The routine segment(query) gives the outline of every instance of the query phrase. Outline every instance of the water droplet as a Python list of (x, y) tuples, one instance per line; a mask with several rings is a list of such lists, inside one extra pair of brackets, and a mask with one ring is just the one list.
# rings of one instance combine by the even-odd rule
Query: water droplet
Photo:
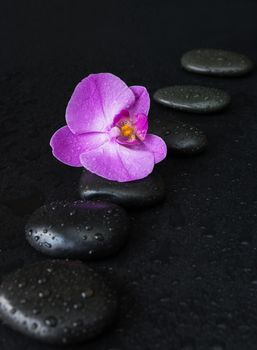
[(97, 241), (104, 241), (104, 237), (103, 234), (99, 233), (96, 233), (94, 236)]
[(85, 299), (86, 298), (92, 297), (94, 294), (94, 293), (93, 289), (89, 288), (88, 288), (81, 293), (81, 297)]
[(73, 305), (73, 308), (77, 310), (81, 309), (82, 308), (82, 304), (78, 303), (77, 303)]
[(46, 326), (51, 327), (55, 327), (57, 324), (57, 319), (55, 317), (51, 316), (47, 318), (46, 317), (45, 322)]
[(20, 282), (18, 285), (19, 288), (22, 288), (26, 286), (26, 283), (24, 282)]
[(51, 293), (47, 290), (43, 291), (42, 291), (38, 293), (38, 296), (41, 298), (48, 297), (50, 294)]
[(44, 242), (44, 246), (48, 248), (51, 248), (52, 246), (50, 243), (46, 242)]
[(13, 307), (10, 311), (11, 314), (15, 314), (17, 310), (14, 308)]
[(40, 278), (42, 279), (38, 279), (38, 284), (42, 284), (46, 283), (46, 278)]
[(35, 307), (32, 311), (33, 314), (36, 315), (40, 313), (40, 310), (36, 308)]
[(81, 325), (83, 325), (83, 321), (82, 320), (78, 320), (73, 322), (73, 327), (83, 326)]

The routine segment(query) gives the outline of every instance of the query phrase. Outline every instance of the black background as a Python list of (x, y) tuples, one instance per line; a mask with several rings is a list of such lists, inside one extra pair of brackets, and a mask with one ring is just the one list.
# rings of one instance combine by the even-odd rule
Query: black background
[[(229, 49), (245, 53), (257, 62), (257, 2), (253, 0), (229, 1), (221, 0), (183, 1), (179, 0), (161, 1), (107, 1), (1, 0), (0, 19), (1, 52), (0, 56), (1, 160), (1, 196), (0, 275), (22, 266), (46, 258), (28, 245), (24, 238), (24, 225), (30, 212), (43, 201), (66, 198), (78, 198), (77, 185), (81, 170), (61, 165), (51, 155), (49, 140), (53, 132), (64, 123), (65, 108), (75, 86), (83, 77), (94, 72), (111, 72), (119, 76), (129, 85), (145, 85), (152, 94), (157, 88), (174, 84), (191, 83), (223, 88), (232, 95), (232, 103), (228, 110), (217, 114), (199, 116), (176, 112), (159, 106), (152, 101), (151, 118), (159, 118), (164, 124), (168, 117), (187, 121), (205, 131), (209, 141), (209, 147), (203, 155), (187, 158), (176, 158), (171, 155), (157, 168), (163, 173), (167, 186), (167, 201), (157, 207), (132, 214), (131, 235), (127, 245), (118, 256), (91, 264), (118, 288), (120, 299), (120, 308), (117, 321), (111, 330), (90, 343), (79, 345), (76, 349), (105, 350), (170, 349), (255, 350), (257, 342), (257, 241), (256, 229), (257, 201), (256, 195), (257, 81), (256, 72), (246, 77), (229, 79), (203, 77), (181, 70), (179, 61), (182, 54), (191, 48), (208, 47)], [(57, 347), (41, 344), (0, 325), (0, 350), (53, 350)]]

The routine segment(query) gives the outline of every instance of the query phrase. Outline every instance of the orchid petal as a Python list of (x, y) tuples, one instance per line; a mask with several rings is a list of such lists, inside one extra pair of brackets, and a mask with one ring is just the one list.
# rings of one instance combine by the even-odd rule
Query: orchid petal
[(146, 88), (142, 86), (131, 86), (130, 88), (133, 92), (135, 96), (135, 100), (134, 104), (130, 106), (129, 111), (131, 115), (141, 114), (141, 113), (146, 115), (147, 116), (149, 112), (150, 106), (150, 98)]
[(141, 140), (144, 140), (147, 133), (148, 127), (148, 119), (146, 115), (141, 113), (142, 114), (137, 114), (134, 118), (134, 125), (136, 129), (136, 133), (137, 137)]
[(128, 109), (135, 101), (135, 96), (133, 92), (121, 79), (110, 73), (100, 73), (98, 74), (91, 74), (80, 82), (75, 89), (68, 104), (66, 111), (66, 121), (71, 131), (75, 134), (81, 134), (89, 132), (97, 132), (106, 131), (107, 128), (112, 125), (113, 119), (121, 110)]
[(153, 153), (143, 148), (139, 150), (132, 147), (127, 147), (112, 141), (104, 144), (98, 148), (85, 153), (81, 154), (80, 159), (81, 163), (86, 169), (95, 174), (110, 180), (121, 182), (133, 181), (134, 180), (141, 179), (147, 176), (152, 172), (154, 165), (154, 157)]
[(64, 126), (56, 131), (53, 135), (50, 141), (50, 145), (52, 148), (53, 155), (60, 161), (65, 164), (76, 167), (81, 167), (80, 154), (86, 151), (94, 149), (100, 146), (104, 143), (109, 139), (108, 135), (104, 133), (89, 133), (81, 135), (76, 135), (71, 132), (68, 126)]
[(146, 148), (153, 153), (154, 157), (155, 163), (157, 163), (161, 161), (166, 157), (167, 153), (167, 148), (166, 144), (163, 140), (163, 139), (158, 136), (151, 134), (147, 134), (145, 139), (143, 143)]

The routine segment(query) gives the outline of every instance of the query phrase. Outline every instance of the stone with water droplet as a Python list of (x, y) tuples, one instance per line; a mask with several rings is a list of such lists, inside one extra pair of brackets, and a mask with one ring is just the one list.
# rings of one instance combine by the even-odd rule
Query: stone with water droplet
[[(36, 249), (45, 254), (56, 257), (65, 258), (94, 259), (102, 258), (118, 252), (125, 242), (127, 238), (129, 226), (129, 219), (124, 209), (115, 204), (99, 201), (86, 201), (81, 200), (69, 203), (65, 202), (65, 207), (62, 201), (49, 204), (42, 207), (35, 211), (29, 219), (25, 229), (28, 242)], [(55, 207), (54, 211), (50, 208)], [(111, 211), (111, 215), (107, 213)]]
[[(109, 326), (115, 315), (117, 305), (116, 294), (112, 290), (95, 271), (79, 261), (50, 260), (33, 264), (3, 277), (0, 287), (0, 316), (5, 323), (14, 329), (22, 333), (45, 342), (56, 344), (71, 343), (81, 342), (96, 336)], [(39, 279), (46, 281), (43, 285), (38, 283)], [(19, 286), (25, 282), (27, 282), (25, 287), (21, 289)], [(40, 293), (45, 294), (44, 298), (39, 297)], [(24, 296), (26, 292), (26, 303)], [(76, 328), (75, 332), (72, 330)]]
[(129, 208), (153, 206), (163, 201), (165, 197), (165, 187), (161, 176), (155, 169), (154, 172), (147, 177), (141, 180), (134, 181), (123, 183), (111, 181), (98, 176), (87, 171), (83, 171), (80, 181), (79, 188), (80, 196), (85, 199), (95, 199), (99, 198), (113, 202)]
[(206, 113), (215, 112), (223, 109), (229, 105), (230, 101), (230, 96), (224, 91), (220, 89), (194, 85), (175, 85), (168, 87), (162, 88), (156, 91), (154, 95), (154, 99), (158, 102), (164, 105), (172, 108), (189, 112), (202, 113)]
[(168, 153), (172, 155), (189, 156), (203, 152), (206, 148), (208, 144), (207, 138), (205, 134), (199, 129), (186, 123), (181, 122), (176, 120), (166, 118), (162, 124), (153, 124), (151, 127), (152, 132), (158, 135), (163, 138), (166, 143), (168, 149)]
[(245, 55), (235, 52), (218, 49), (211, 49), (205, 48), (203, 49), (195, 49), (187, 52), (183, 55), (181, 59), (181, 63), (182, 67), (189, 71), (201, 74), (221, 76), (240, 76), (249, 73), (253, 68), (253, 64), (252, 60)]

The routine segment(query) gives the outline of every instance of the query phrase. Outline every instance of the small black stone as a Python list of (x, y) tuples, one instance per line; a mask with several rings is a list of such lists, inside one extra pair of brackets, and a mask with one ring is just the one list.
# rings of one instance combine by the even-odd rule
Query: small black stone
[(240, 76), (249, 73), (253, 68), (253, 62), (246, 56), (242, 54), (234, 52), (217, 49), (194, 49), (184, 54), (181, 59), (181, 63), (182, 67), (189, 71), (202, 74), (221, 76)]
[(172, 108), (189, 112), (206, 113), (218, 111), (224, 109), (230, 102), (230, 97), (225, 91), (218, 89), (201, 86), (187, 85), (177, 85), (159, 89), (154, 95), (154, 99), (158, 102), (166, 106), (172, 107)]
[(99, 198), (112, 201), (125, 207), (134, 208), (152, 206), (162, 201), (165, 196), (165, 187), (161, 176), (155, 171), (147, 177), (141, 180), (134, 181), (123, 183), (110, 181), (91, 173), (87, 171), (84, 171), (80, 179), (79, 190), (81, 198), (88, 199), (94, 199)]
[(36, 249), (45, 254), (60, 258), (95, 259), (103, 258), (117, 252), (124, 244), (127, 238), (129, 225), (129, 219), (124, 209), (115, 204), (97, 201), (86, 201), (80, 200), (73, 202), (54, 202), (48, 205), (43, 206), (34, 212), (30, 218), (25, 228), (26, 237), (29, 243)]
[(169, 155), (180, 155), (189, 156), (203, 152), (206, 148), (208, 143), (206, 135), (199, 129), (195, 127), (185, 123), (178, 121), (174, 120), (170, 120), (163, 123), (152, 126), (152, 132), (158, 135), (163, 138), (166, 143), (168, 150)]
[(115, 315), (117, 304), (116, 295), (95, 271), (78, 261), (68, 261), (52, 260), (37, 263), (5, 276), (0, 287), (0, 315), (3, 321), (14, 329), (22, 333), (48, 343), (59, 344), (67, 344), (81, 342), (92, 338), (96, 336), (109, 326)]

